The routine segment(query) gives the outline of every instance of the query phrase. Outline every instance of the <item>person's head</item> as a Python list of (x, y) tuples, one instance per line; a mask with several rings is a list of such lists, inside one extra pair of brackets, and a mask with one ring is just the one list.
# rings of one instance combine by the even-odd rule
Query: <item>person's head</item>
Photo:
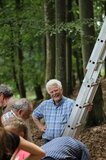
[(60, 81), (55, 79), (53, 79), (49, 80), (46, 84), (46, 89), (51, 98), (56, 102), (54, 103), (59, 103), (59, 102), (62, 98), (63, 91), (61, 82)]
[(29, 118), (31, 113), (32, 113), (33, 109), (32, 103), (28, 100), (26, 98), (22, 98), (14, 102), (14, 104), (12, 104), (12, 108), (13, 112), (17, 115), (16, 116), (20, 117), (25, 120)]
[(28, 129), (25, 123), (22, 118), (16, 117), (12, 117), (14, 118), (11, 118), (7, 120), (6, 120), (3, 122), (2, 123), (3, 127), (7, 130), (12, 132), (26, 139), (28, 138)]
[(13, 96), (13, 93), (11, 89), (8, 85), (5, 85), (1, 84), (0, 87), (0, 107), (6, 106), (7, 103), (9, 98)]
[(0, 127), (0, 159), (4, 159), (4, 154), (8, 154), (8, 155), (12, 152), (6, 147), (10, 144), (7, 145), (8, 139), (8, 131), (7, 131), (2, 127)]

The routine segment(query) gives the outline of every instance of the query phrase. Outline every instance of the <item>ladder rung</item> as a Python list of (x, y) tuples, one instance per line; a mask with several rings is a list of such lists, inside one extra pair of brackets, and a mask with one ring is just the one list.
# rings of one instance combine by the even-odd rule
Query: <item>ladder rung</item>
[(92, 107), (93, 103), (85, 103), (83, 106), (83, 108), (88, 106), (91, 105)]
[(89, 85), (88, 86), (88, 87), (92, 87), (98, 85), (98, 84), (99, 83), (95, 82)]
[(99, 64), (103, 64), (104, 62), (104, 60), (98, 60), (97, 64), (98, 63)]
[(83, 106), (84, 109), (86, 107), (91, 104), (89, 103), (85, 103)]
[(76, 125), (75, 128), (77, 128), (83, 125), (80, 123)]

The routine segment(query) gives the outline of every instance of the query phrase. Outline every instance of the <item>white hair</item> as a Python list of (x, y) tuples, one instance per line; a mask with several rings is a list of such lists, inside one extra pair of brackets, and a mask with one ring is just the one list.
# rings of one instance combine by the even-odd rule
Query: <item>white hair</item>
[(60, 81), (56, 79), (53, 79), (49, 80), (46, 84), (46, 89), (49, 94), (49, 88), (54, 85), (57, 85), (61, 90), (62, 86), (62, 85)]

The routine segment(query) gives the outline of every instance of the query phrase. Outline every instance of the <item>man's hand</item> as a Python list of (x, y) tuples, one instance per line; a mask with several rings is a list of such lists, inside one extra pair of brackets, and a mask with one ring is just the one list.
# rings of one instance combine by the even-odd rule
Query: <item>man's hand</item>
[(91, 112), (94, 106), (90, 104), (90, 105), (87, 106), (87, 111), (90, 112)]

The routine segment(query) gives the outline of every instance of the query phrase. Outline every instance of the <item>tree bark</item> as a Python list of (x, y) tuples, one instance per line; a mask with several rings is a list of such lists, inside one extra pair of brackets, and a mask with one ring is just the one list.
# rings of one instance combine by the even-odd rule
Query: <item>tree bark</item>
[(18, 38), (17, 43), (18, 43), (17, 46), (17, 50), (18, 64), (18, 84), (21, 98), (22, 97), (26, 97), (26, 91), (24, 83), (23, 68), (23, 62), (24, 56), (23, 58), (22, 44), (20, 32), (21, 24), (19, 24), (19, 16), (20, 10), (22, 6), (21, 5), (21, 0), (16, 0), (16, 8), (17, 22), (17, 27), (18, 25), (17, 30), (17, 40)]
[[(72, 65), (72, 41), (71, 36), (70, 38), (67, 34), (66, 39), (66, 95), (69, 96), (72, 94), (73, 88), (74, 87), (73, 84), (73, 80)], [(68, 0), (66, 2), (66, 22), (71, 22), (72, 20), (72, 1)]]
[(93, 11), (93, 4), (92, 0), (87, 1), (83, 0), (79, 0), (80, 17), (82, 28), (81, 41), (82, 45), (82, 49), (83, 65), (84, 70), (86, 66), (89, 58), (91, 54), (94, 44), (94, 42), (91, 38), (91, 37), (95, 37), (94, 24), (93, 24), (89, 26), (89, 24), (87, 24), (87, 20), (92, 18), (92, 19), (94, 18)]
[[(51, 35), (51, 31), (47, 31), (46, 34), (46, 68), (45, 79), (45, 83), (49, 80), (55, 77), (55, 36), (53, 35)], [(46, 27), (54, 25), (54, 6), (53, 8), (54, 3), (53, 1), (45, 0), (44, 1), (44, 5), (45, 21), (45, 25)]]
[[(56, 33), (56, 78), (62, 82), (64, 95), (66, 95), (66, 44), (65, 46), (66, 40), (66, 34), (64, 30), (62, 30)], [(55, 15), (56, 21), (56, 27), (58, 28), (61, 23), (61, 27), (63, 22), (64, 25), (65, 20), (65, 16), (66, 2), (63, 0), (55, 0), (56, 16)]]
[(44, 98), (43, 97), (41, 87), (40, 85), (36, 85), (35, 87), (36, 99), (36, 100), (40, 100)]
[[(105, 17), (106, 15), (106, 1), (104, 1), (104, 7)], [(106, 79), (106, 57), (105, 59), (105, 63), (104, 68), (105, 66), (105, 72), (104, 76)]]
[(77, 52), (74, 52), (74, 55), (76, 59), (76, 63), (77, 73), (78, 79), (80, 83), (81, 86), (83, 78), (84, 76), (83, 67), (82, 63), (83, 63), (81, 52), (80, 54), (77, 50)]
[(92, 111), (90, 112), (89, 113), (87, 119), (86, 127), (89, 127), (99, 125), (103, 123), (105, 119), (105, 116), (103, 108), (104, 104), (103, 99), (100, 95), (102, 95), (101, 85), (100, 85), (97, 91), (93, 102), (93, 106), (94, 106)]

